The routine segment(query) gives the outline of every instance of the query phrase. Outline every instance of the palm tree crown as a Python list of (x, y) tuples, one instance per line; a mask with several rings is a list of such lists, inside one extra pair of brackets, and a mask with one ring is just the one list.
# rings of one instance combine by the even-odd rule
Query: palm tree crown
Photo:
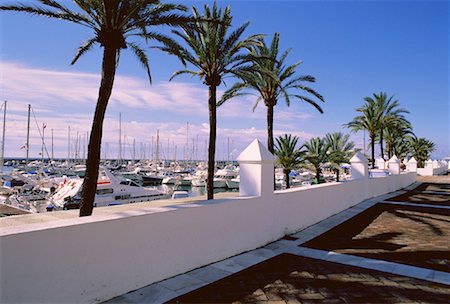
[(315, 77), (308, 75), (296, 75), (296, 69), (302, 62), (298, 62), (288, 66), (285, 61), (290, 52), (289, 49), (280, 55), (279, 46), (280, 33), (275, 33), (270, 46), (266, 45), (265, 41), (261, 37), (261, 43), (253, 47), (250, 52), (252, 60), (252, 66), (250, 70), (244, 71), (238, 75), (242, 81), (236, 83), (224, 93), (219, 104), (222, 104), (229, 99), (247, 94), (250, 94), (245, 90), (250, 89), (257, 91), (258, 98), (254, 109), (262, 99), (267, 107), (268, 148), (271, 153), (274, 153), (273, 132), (273, 111), (279, 99), (283, 98), (289, 107), (292, 99), (301, 100), (313, 106), (322, 114), (323, 110), (317, 102), (312, 99), (315, 97), (324, 103), (324, 98), (313, 89), (303, 83), (315, 83)]
[(344, 125), (350, 128), (354, 132), (364, 130), (368, 131), (369, 135), (369, 139), (371, 148), (371, 155), (372, 169), (375, 165), (375, 141), (377, 133), (381, 126), (380, 124), (381, 114), (378, 110), (377, 104), (372, 98), (366, 97), (365, 100), (365, 104), (361, 107), (355, 110), (361, 114), (355, 117), (354, 117), (352, 121)]
[(295, 167), (301, 163), (302, 152), (297, 148), (298, 138), (297, 136), (293, 136), (293, 138), (291, 134), (286, 134), (277, 138), (276, 137), (275, 153), (277, 160), (278, 164), (282, 166), (285, 174), (286, 184), (286, 188), (290, 188), (289, 179), (289, 174)]
[(142, 48), (134, 42), (128, 40), (131, 36), (150, 40), (154, 40), (166, 45), (172, 45), (176, 42), (166, 36), (152, 31), (153, 27), (162, 25), (175, 26), (188, 23), (191, 19), (178, 13), (185, 10), (184, 6), (173, 4), (164, 4), (154, 0), (73, 0), (77, 7), (75, 11), (54, 0), (39, 0), (42, 6), (21, 4), (15, 5), (0, 5), (0, 11), (8, 11), (23, 12), (28, 14), (58, 19), (74, 23), (90, 28), (93, 32), (94, 36), (79, 47), (71, 64), (73, 64), (96, 44), (100, 45), (103, 49), (102, 75), (96, 107), (89, 142), (86, 173), (83, 184), (80, 212), (80, 216), (91, 215), (96, 191), (99, 166), (103, 121), (109, 99), (111, 95), (118, 61), (120, 49), (130, 48), (145, 68), (151, 82), (148, 59)]
[(436, 147), (434, 142), (425, 138), (421, 137), (419, 138), (415, 137), (411, 137), (410, 140), (410, 148), (411, 154), (416, 158), (419, 167), (423, 167), (425, 162), (430, 156), (433, 151), (435, 151)]
[(354, 149), (355, 145), (353, 141), (349, 141), (349, 135), (338, 132), (333, 133), (327, 133), (324, 138), (325, 144), (327, 148), (327, 155), (328, 161), (333, 169), (336, 171), (336, 181), (339, 181), (340, 164), (344, 163), (348, 163), (350, 159), (353, 155), (355, 151)]
[(381, 92), (378, 94), (373, 94), (373, 99), (369, 97), (367, 98), (374, 100), (377, 106), (379, 113), (380, 117), (379, 123), (378, 138), (380, 145), (380, 156), (384, 159), (384, 154), (383, 141), (385, 140), (384, 135), (388, 128), (393, 128), (402, 123), (406, 124), (408, 120), (402, 115), (410, 112), (405, 109), (400, 107), (398, 100), (393, 100), (394, 96), (388, 98), (386, 92)]
[(227, 7), (223, 10), (217, 7), (217, 3), (214, 3), (212, 9), (207, 5), (204, 6), (204, 12), (201, 16), (197, 10), (193, 7), (193, 14), (195, 21), (192, 25), (182, 27), (182, 31), (174, 30), (173, 33), (177, 36), (182, 39), (186, 46), (178, 45), (167, 45), (159, 48), (162, 50), (179, 58), (184, 65), (188, 63), (192, 65), (197, 70), (182, 70), (175, 72), (171, 79), (181, 74), (188, 74), (199, 77), (209, 89), (209, 98), (208, 103), (209, 113), (210, 131), (208, 157), (207, 198), (212, 200), (213, 196), (213, 184), (215, 149), (217, 118), (216, 120), (217, 94), (217, 88), (223, 81), (224, 77), (232, 75), (237, 75), (249, 68), (246, 64), (249, 60), (249, 56), (241, 53), (242, 49), (247, 49), (259, 43), (259, 39), (262, 35), (254, 35), (244, 39), (240, 38), (250, 23), (246, 23), (229, 33), (231, 27), (232, 17), (230, 7)]
[(322, 165), (328, 161), (328, 146), (324, 139), (317, 137), (318, 138), (313, 138), (303, 144), (302, 148), (303, 154), (304, 152), (303, 158), (305, 167), (315, 172), (316, 176), (317, 183), (320, 183), (322, 179)]

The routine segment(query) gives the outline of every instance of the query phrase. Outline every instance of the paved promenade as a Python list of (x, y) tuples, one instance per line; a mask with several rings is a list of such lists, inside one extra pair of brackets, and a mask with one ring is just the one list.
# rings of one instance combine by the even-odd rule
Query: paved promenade
[(113, 299), (106, 303), (318, 303), (448, 303), (450, 293), (450, 175), (441, 177), (420, 178), (419, 182), (401, 191), (368, 200), (301, 231), (263, 247), (148, 286)]

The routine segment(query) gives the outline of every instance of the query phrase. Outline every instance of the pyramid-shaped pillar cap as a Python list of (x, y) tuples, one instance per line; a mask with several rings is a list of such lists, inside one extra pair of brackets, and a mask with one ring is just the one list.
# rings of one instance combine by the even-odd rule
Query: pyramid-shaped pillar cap
[(350, 163), (367, 163), (369, 162), (365, 156), (359, 151), (350, 159)]
[(269, 162), (273, 163), (276, 161), (276, 157), (257, 139), (256, 139), (237, 157), (237, 161), (242, 162)]
[(400, 160), (395, 156), (397, 155), (393, 155), (389, 161), (387, 162), (392, 163), (400, 163)]
[(417, 160), (413, 157), (407, 162), (410, 163), (417, 163)]

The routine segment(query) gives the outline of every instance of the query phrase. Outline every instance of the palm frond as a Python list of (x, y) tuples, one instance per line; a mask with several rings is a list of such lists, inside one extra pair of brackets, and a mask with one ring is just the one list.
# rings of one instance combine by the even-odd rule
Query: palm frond
[(173, 80), (176, 77), (182, 74), (189, 74), (193, 76), (199, 75), (197, 74), (199, 73), (194, 71), (188, 70), (181, 70), (174, 72), (170, 78), (169, 81)]
[(148, 78), (150, 83), (152, 83), (151, 73), (150, 70), (149, 61), (147, 56), (143, 50), (136, 44), (131, 42), (128, 42), (127, 45), (129, 46), (140, 62), (146, 70)]
[(72, 65), (75, 64), (80, 57), (92, 48), (92, 46), (98, 41), (94, 38), (83, 43), (77, 50), (74, 58), (70, 64)]

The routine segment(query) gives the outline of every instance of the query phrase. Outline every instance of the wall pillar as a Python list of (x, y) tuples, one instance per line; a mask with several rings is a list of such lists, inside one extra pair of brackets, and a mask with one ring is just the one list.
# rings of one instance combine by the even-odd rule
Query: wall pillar
[(413, 156), (407, 163), (407, 171), (412, 172), (417, 172), (417, 161)]
[(369, 173), (368, 166), (369, 162), (361, 152), (357, 152), (350, 160), (351, 167), (352, 173), (352, 179), (368, 179)]
[(400, 174), (400, 160), (395, 156), (397, 155), (393, 155), (391, 159), (388, 160), (388, 169), (391, 173), (396, 175)]
[(237, 158), (240, 169), (240, 185), (239, 189), (240, 196), (264, 196), (273, 195), (274, 189), (274, 166), (276, 161), (276, 157), (268, 151), (268, 150), (259, 140), (255, 139)]
[(386, 169), (386, 163), (384, 159), (380, 157), (381, 158), (376, 159), (375, 162), (375, 166), (379, 168), (377, 169), (382, 169), (382, 170)]

